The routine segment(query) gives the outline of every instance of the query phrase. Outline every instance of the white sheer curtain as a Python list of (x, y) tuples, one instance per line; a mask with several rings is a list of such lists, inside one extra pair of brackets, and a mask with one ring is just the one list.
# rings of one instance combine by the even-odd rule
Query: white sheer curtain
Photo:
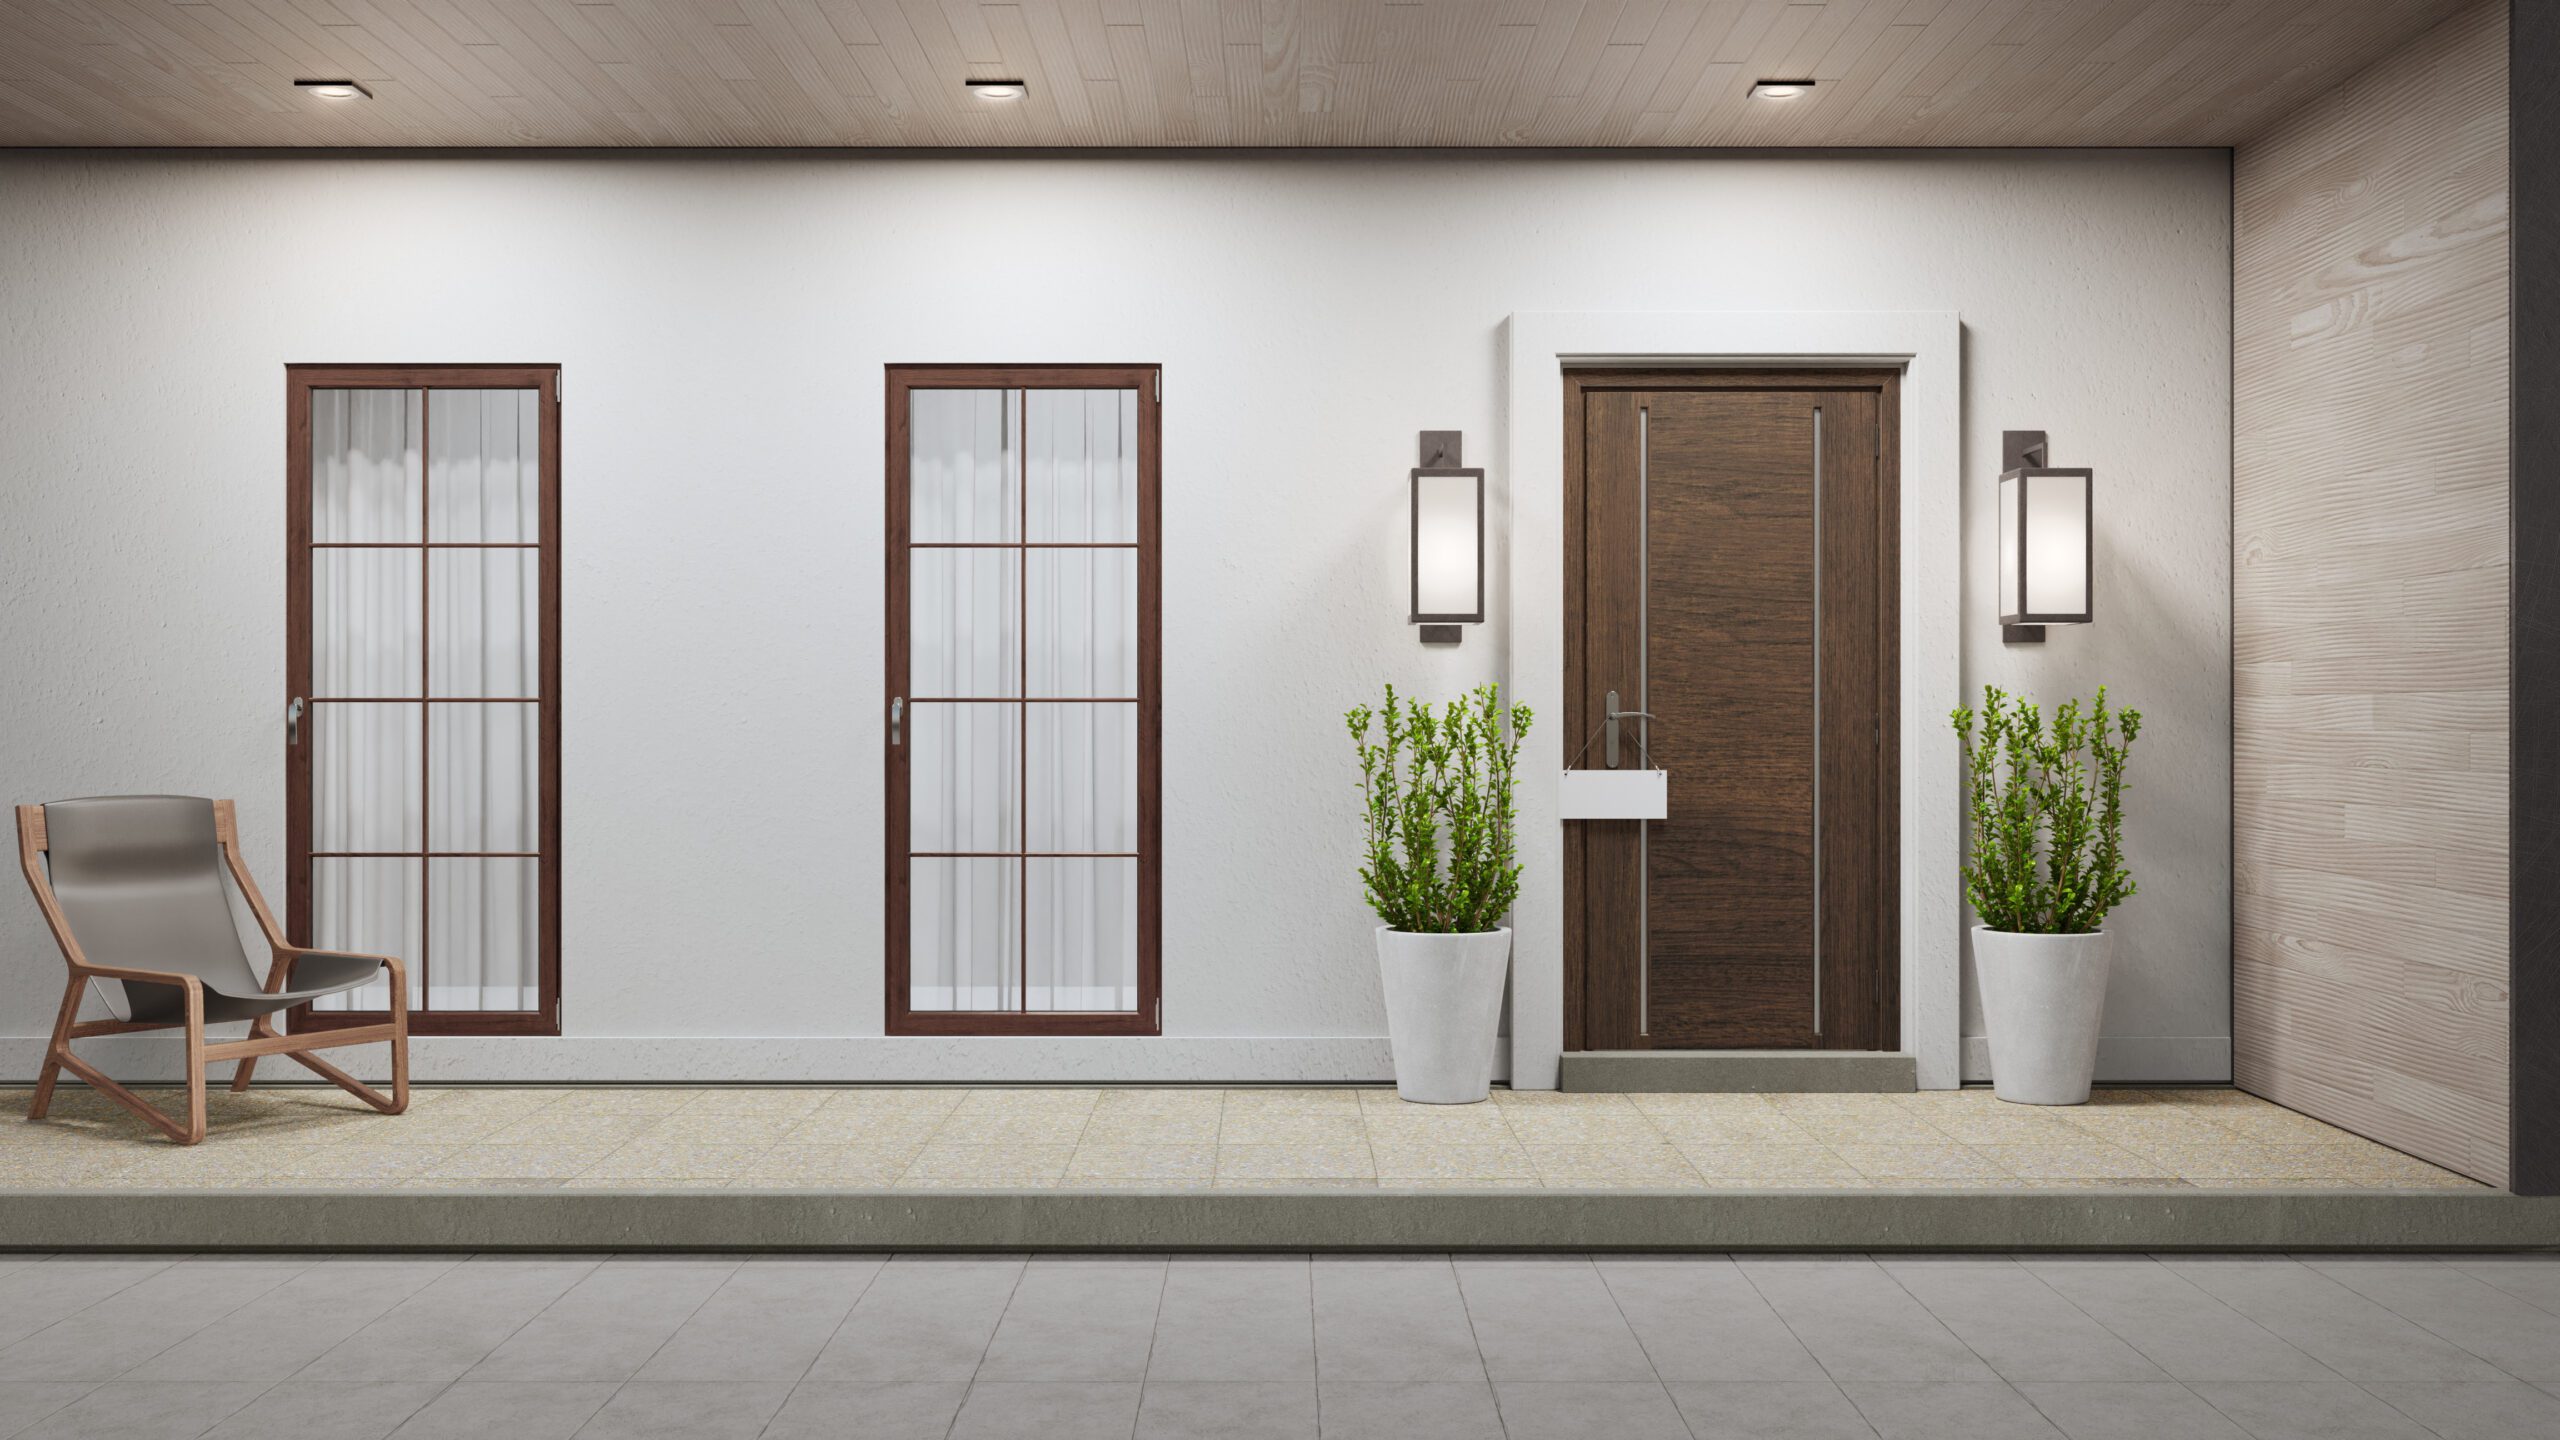
[(1136, 625), (1137, 397), (1131, 390), (910, 391), (910, 849), (910, 1005), (920, 1009), (1128, 1011), (1136, 1008)]
[[(911, 1006), (934, 1010), (1007, 1010), (1020, 1008), (1021, 913), (1020, 818), (1021, 705), (990, 702), (1020, 697), (1021, 551), (1013, 548), (917, 548), (910, 550), (910, 849)], [(1011, 546), (1020, 539), (1021, 478), (1017, 396), (1009, 391), (921, 390), (910, 392), (910, 539), (924, 545)]]
[[(428, 864), (430, 975), (429, 1005), (438, 1009), (526, 1010), (538, 1006), (539, 980), (539, 846), (540, 552), (531, 548), (430, 548), (428, 579), (428, 693), (432, 699), (476, 702), (428, 705), (428, 847), (431, 852), (518, 852), (510, 855), (431, 853)], [(539, 392), (510, 390), (434, 390), (429, 397), (426, 509), (429, 541), (470, 545), (525, 545), (539, 540)]]
[[(315, 852), (410, 852), (422, 849), (421, 734), (422, 551), (415, 548), (315, 548), (312, 553), (312, 699), (306, 721), (312, 753), (312, 847)], [(320, 545), (415, 545), (421, 538), (423, 393), (415, 390), (323, 390), (312, 394), (312, 539)], [(319, 947), (398, 955), (409, 960), (413, 1003), (418, 1003), (424, 888), (421, 860), (322, 855), (312, 861), (313, 943)], [(384, 984), (377, 983), (347, 996), (324, 998), (322, 1008), (381, 1009), (389, 1003)]]
[[(539, 423), (538, 392), (527, 390), (326, 390), (313, 393), (313, 943), (407, 957), (414, 1003), (437, 1009), (526, 1010), (539, 1004), (539, 708)], [(386, 1001), (378, 986), (334, 1003), (336, 1008), (380, 1008)]]

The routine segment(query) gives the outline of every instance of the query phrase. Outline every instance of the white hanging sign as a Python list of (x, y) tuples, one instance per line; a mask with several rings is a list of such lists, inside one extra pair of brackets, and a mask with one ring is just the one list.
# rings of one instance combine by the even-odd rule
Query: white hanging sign
[(1568, 769), (1563, 772), (1560, 793), (1560, 817), (1566, 820), (1662, 820), (1667, 818), (1667, 771), (1659, 769)]

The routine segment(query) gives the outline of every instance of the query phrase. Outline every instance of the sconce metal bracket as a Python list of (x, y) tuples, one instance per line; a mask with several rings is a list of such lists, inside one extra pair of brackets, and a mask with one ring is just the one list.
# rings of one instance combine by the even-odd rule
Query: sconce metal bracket
[(1462, 431), (1450, 430), (1427, 430), (1419, 432), (1419, 464), (1421, 469), (1462, 468)]
[(2002, 641), (2008, 644), (2043, 644), (2046, 639), (2046, 627), (2042, 625), (2002, 625)]
[(1456, 624), (1423, 624), (1418, 627), (1420, 642), (1427, 645), (1456, 645), (1461, 643), (1463, 638), (1463, 626)]

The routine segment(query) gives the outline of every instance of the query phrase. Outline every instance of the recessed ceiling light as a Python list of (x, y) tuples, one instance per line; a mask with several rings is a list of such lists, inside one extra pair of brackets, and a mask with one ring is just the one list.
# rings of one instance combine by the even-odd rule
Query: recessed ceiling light
[(371, 99), (371, 92), (361, 84), (350, 79), (298, 79), (293, 82), (295, 87), (325, 98), (338, 99)]
[(1815, 88), (1816, 81), (1809, 79), (1761, 79), (1751, 87), (1750, 96), (1757, 99), (1792, 99), (1808, 94)]
[(1018, 100), (1027, 94), (1027, 85), (1019, 79), (973, 79), (963, 82), (969, 93), (983, 101), (997, 102)]

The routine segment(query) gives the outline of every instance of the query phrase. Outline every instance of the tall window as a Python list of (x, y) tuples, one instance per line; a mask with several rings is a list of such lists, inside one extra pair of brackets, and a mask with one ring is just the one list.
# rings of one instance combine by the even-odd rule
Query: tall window
[[(299, 944), (406, 958), (412, 1028), (422, 1033), (559, 1033), (559, 610), (558, 373), (556, 367), (293, 366), (288, 369), (288, 927)], [(295, 1012), (296, 1028), (373, 1023), (389, 1002), (379, 985)]]
[(1155, 367), (910, 367), (888, 371), (888, 1027), (892, 1033), (1154, 1034), (1160, 1030), (1158, 387)]

